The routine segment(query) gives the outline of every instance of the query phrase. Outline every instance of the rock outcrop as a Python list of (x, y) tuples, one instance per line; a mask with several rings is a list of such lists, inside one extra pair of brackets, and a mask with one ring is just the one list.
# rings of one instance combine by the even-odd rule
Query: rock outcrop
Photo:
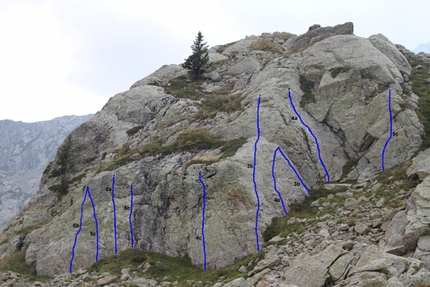
[[(303, 201), (308, 194), (304, 187), (317, 188), (328, 181), (328, 173), (332, 183), (346, 178), (364, 180), (381, 172), (381, 154), (389, 134), (388, 89), (392, 89), (392, 105), (395, 136), (391, 140), (385, 152), (385, 168), (391, 168), (408, 160), (420, 149), (423, 130), (415, 111), (404, 107), (404, 103), (418, 101), (402, 92), (403, 74), (410, 74), (410, 67), (398, 48), (381, 36), (368, 39), (354, 36), (351, 22), (332, 28), (316, 28), (300, 36), (280, 32), (248, 37), (233, 44), (211, 48), (212, 70), (207, 71), (206, 79), (195, 81), (187, 79), (186, 72), (176, 65), (165, 66), (132, 86), (130, 90), (116, 95), (92, 118), (70, 133), (81, 154), (70, 178), (67, 194), (61, 196), (52, 190), (61, 180), (51, 175), (59, 166), (59, 155), (47, 168), (36, 196), (9, 224), (0, 237), (0, 256), (5, 256), (19, 249), (26, 249), (26, 261), (35, 265), (39, 275), (52, 275), (86, 267), (93, 263), (96, 251), (101, 258), (114, 254), (115, 244), (119, 251), (131, 247), (130, 222), (133, 226), (135, 247), (174, 256), (189, 256), (194, 266), (203, 267), (204, 261), (201, 238), (203, 195), (199, 172), (207, 189), (205, 217), (205, 242), (208, 269), (226, 266), (249, 254), (255, 253), (263, 243), (262, 233), (275, 217), (283, 216), (284, 212), (273, 183), (274, 176), (287, 208), (290, 204)], [(98, 223), (94, 219), (91, 201), (82, 204), (86, 186), (90, 188)], [(279, 146), (288, 158), (288, 163), (278, 154), (276, 166), (273, 161), (274, 152)], [(361, 234), (369, 233), (369, 226), (356, 225), (355, 232)], [(115, 174), (115, 202), (111, 197), (111, 181)], [(134, 190), (134, 205), (130, 207), (130, 184)], [(347, 208), (353, 209), (362, 201), (358, 199)], [(350, 252), (344, 259), (359, 260)], [(332, 249), (343, 253), (337, 244)], [(129, 209), (134, 212), (129, 223)], [(342, 265), (333, 272), (339, 275)], [(71, 263), (72, 245), (75, 255)], [(291, 102), (287, 89), (291, 89)], [(81, 231), (77, 237), (77, 225)]]

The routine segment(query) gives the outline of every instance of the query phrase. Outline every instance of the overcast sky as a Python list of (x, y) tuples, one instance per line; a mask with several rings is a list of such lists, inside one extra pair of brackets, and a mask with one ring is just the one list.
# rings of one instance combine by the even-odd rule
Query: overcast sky
[(178, 1), (108, 0), (0, 0), (0, 118), (28, 122), (46, 120), (65, 115), (81, 115), (98, 112), (111, 96), (128, 89), (133, 83), (148, 75), (165, 64), (180, 64), (191, 52), (190, 46), (199, 30), (210, 46), (224, 44), (241, 39), (248, 35), (259, 35), (263, 32), (285, 31), (297, 34), (305, 33), (311, 25), (332, 26), (350, 21), (354, 23), (354, 34), (366, 38), (373, 34), (382, 33), (392, 41), (413, 50), (421, 43), (430, 42), (428, 14), (430, 10), (430, 0), (399, 1), (395, 0), (364, 0), (356, 1), (338, 0), (252, 1), (220, 0), (204, 1), (184, 0)]

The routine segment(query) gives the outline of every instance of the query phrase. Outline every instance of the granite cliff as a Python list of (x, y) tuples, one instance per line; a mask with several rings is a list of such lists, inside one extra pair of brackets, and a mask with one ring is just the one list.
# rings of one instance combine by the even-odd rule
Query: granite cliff
[[(236, 42), (211, 48), (208, 53), (213, 64), (203, 80), (191, 81), (180, 65), (167, 65), (132, 85), (130, 89), (111, 98), (102, 110), (71, 133), (74, 145), (79, 154), (71, 174), (67, 193), (60, 194), (52, 190), (61, 180), (52, 174), (60, 167), (60, 153), (46, 168), (37, 194), (21, 212), (13, 218), (0, 236), (0, 253), (2, 257), (24, 249), (26, 262), (35, 266), (39, 275), (54, 275), (87, 267), (95, 261), (96, 245), (100, 259), (115, 253), (115, 243), (120, 251), (129, 248), (134, 238), (135, 248), (176, 256), (188, 256), (194, 265), (203, 268), (205, 259), (202, 250), (202, 205), (204, 200), (199, 172), (207, 189), (205, 219), (205, 243), (208, 269), (221, 268), (257, 251), (265, 242), (262, 234), (275, 218), (285, 216), (279, 197), (274, 188), (272, 175), (276, 176), (277, 186), (288, 211), (292, 204), (303, 202), (308, 195), (304, 187), (317, 188), (328, 182), (333, 183), (347, 180), (372, 183), (372, 179), (381, 172), (381, 155), (390, 133), (390, 115), (387, 96), (390, 90), (393, 135), (385, 150), (385, 169), (396, 167), (412, 159), (421, 149), (424, 128), (417, 114), (418, 96), (411, 92), (409, 80), (412, 68), (405, 55), (408, 51), (379, 34), (366, 39), (354, 35), (352, 22), (332, 27), (313, 26), (307, 33), (297, 36), (285, 32), (265, 33), (260, 36), (250, 36)], [(405, 229), (404, 250), (414, 250), (421, 237), (429, 233), (420, 220)], [(272, 168), (275, 151), (280, 146), (296, 173), (278, 152), (274, 174)], [(83, 203), (88, 185), (98, 221), (96, 225), (90, 200)], [(131, 184), (134, 191), (131, 235), (129, 217)], [(335, 258), (341, 254), (342, 245), (331, 246)], [(356, 253), (364, 253), (366, 248), (353, 245), (348, 247)], [(71, 263), (71, 254), (77, 231), (81, 229)], [(112, 179), (115, 175), (115, 202), (111, 197)], [(114, 218), (116, 223), (116, 241), (114, 235)], [(258, 208), (258, 229), (255, 223)], [(84, 212), (81, 225), (81, 208)], [(358, 259), (351, 255), (351, 262)]]

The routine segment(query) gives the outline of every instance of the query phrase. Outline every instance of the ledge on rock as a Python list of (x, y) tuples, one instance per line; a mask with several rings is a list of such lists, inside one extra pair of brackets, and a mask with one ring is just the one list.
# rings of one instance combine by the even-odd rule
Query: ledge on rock
[(317, 27), (320, 25), (314, 25), (309, 28), (309, 31), (302, 35), (301, 35), (294, 39), (291, 48), (294, 51), (300, 51), (305, 49), (311, 45), (322, 40), (335, 35), (353, 35), (353, 22), (348, 22), (343, 24), (337, 25), (333, 27)]

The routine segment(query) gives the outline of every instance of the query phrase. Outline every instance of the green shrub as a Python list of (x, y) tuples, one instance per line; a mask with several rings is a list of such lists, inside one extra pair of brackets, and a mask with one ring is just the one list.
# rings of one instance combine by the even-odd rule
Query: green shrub
[(50, 278), (46, 276), (37, 276), (36, 266), (31, 265), (26, 263), (25, 257), (26, 251), (25, 249), (17, 252), (13, 254), (7, 256), (3, 258), (0, 262), (0, 272), (4, 272), (11, 271), (21, 274), (25, 278), (31, 281), (36, 281), (47, 282)]
[(206, 129), (189, 129), (182, 132), (178, 137), (175, 142), (170, 145), (166, 146), (164, 152), (171, 153), (177, 151), (181, 151), (198, 152), (202, 150), (208, 149), (212, 149), (220, 147), (224, 142), (218, 139), (207, 131)]
[[(209, 118), (214, 118), (218, 112), (222, 112), (231, 113), (235, 111), (241, 110), (241, 102), (245, 97), (240, 94), (222, 94), (221, 95), (222, 91), (217, 91), (217, 92), (207, 97), (204, 102), (203, 105), (196, 114), (193, 115), (193, 120), (195, 121), (199, 120), (200, 121)], [(230, 88), (226, 88), (225, 90), (230, 90)]]
[(131, 136), (135, 134), (140, 130), (143, 128), (144, 128), (145, 125), (140, 125), (138, 126), (137, 126), (127, 130), (126, 132), (128, 136)]
[(247, 140), (247, 139), (243, 137), (240, 137), (242, 138), (233, 139), (224, 144), (222, 148), (221, 147), (221, 152), (224, 154), (220, 157), (222, 158), (234, 156), (238, 149), (242, 147), (245, 142), (246, 144)]
[(172, 94), (178, 98), (188, 98), (194, 100), (198, 100), (204, 96), (203, 90), (201, 86), (204, 80), (198, 79), (191, 81), (187, 78), (188, 77), (184, 75), (176, 78), (171, 79), (168, 84), (165, 88), (165, 92), (168, 94)]

